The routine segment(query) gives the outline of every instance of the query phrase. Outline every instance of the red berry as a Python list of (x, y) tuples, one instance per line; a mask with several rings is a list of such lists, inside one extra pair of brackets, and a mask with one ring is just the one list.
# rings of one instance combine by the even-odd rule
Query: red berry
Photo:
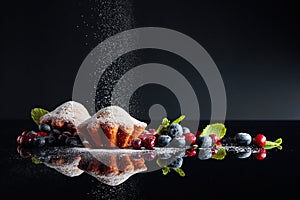
[(37, 135), (43, 137), (47, 136), (49, 135), (45, 132), (37, 132)]
[(214, 144), (218, 142), (218, 138), (216, 134), (215, 135), (214, 133), (209, 135), (211, 138)]
[(132, 141), (132, 147), (135, 149), (141, 149), (142, 144), (142, 140), (139, 138), (134, 138)]
[(260, 147), (262, 147), (266, 144), (266, 140), (267, 141), (265, 136), (262, 134), (257, 134), (253, 139), (253, 143)]
[(191, 145), (195, 144), (196, 140), (196, 136), (192, 133), (188, 133), (184, 134), (185, 136), (185, 140), (187, 145)]
[(21, 133), (21, 136), (26, 136), (26, 135), (28, 132), (28, 130), (24, 131)]
[(261, 160), (265, 159), (267, 154), (267, 151), (263, 148), (261, 148), (259, 152), (254, 154), (254, 156), (257, 158), (255, 159)]
[(154, 129), (150, 129), (148, 130), (150, 134), (151, 133), (153, 135), (157, 134), (156, 133), (156, 130)]
[(222, 146), (222, 142), (221, 141), (217, 141), (216, 145), (221, 146)]
[(150, 150), (154, 149), (154, 148), (156, 141), (156, 137), (154, 136), (147, 136), (149, 137), (145, 138), (144, 143), (144, 145), (146, 149), (150, 149)]
[(195, 151), (197, 150), (193, 148), (191, 149), (187, 149), (186, 152), (186, 156), (192, 157), (195, 156), (197, 151)]

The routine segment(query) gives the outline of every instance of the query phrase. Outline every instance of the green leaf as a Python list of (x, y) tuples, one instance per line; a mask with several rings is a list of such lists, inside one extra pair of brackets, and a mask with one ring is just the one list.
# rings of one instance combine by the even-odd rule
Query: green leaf
[(217, 153), (211, 157), (214, 159), (219, 160), (220, 160), (224, 159), (226, 155), (226, 151), (225, 147), (220, 146), (216, 146), (217, 148)]
[(32, 163), (37, 164), (41, 164), (42, 163), (38, 158), (34, 157), (31, 158)]
[(185, 117), (185, 115), (181, 115), (180, 117), (174, 120), (171, 124), (179, 124)]
[(165, 131), (167, 131), (168, 128), (170, 124), (170, 122), (167, 118), (163, 118), (161, 125), (159, 125), (159, 127), (157, 129), (157, 134), (160, 135)]
[(180, 168), (174, 169), (176, 168), (172, 169), (177, 172), (181, 177), (184, 177), (185, 176), (185, 172), (181, 169)]
[(40, 117), (41, 117), (46, 114), (48, 113), (48, 111), (41, 108), (35, 108), (31, 110), (31, 117), (36, 124), (39, 125), (40, 123)]
[(170, 168), (169, 167), (166, 167), (162, 168), (162, 171), (164, 175), (166, 175), (170, 172)]
[(219, 123), (215, 123), (213, 124), (207, 125), (205, 129), (203, 131), (201, 135), (202, 136), (207, 136), (211, 134), (216, 134), (217, 138), (220, 139), (224, 137), (226, 133), (226, 129), (224, 124)]
[(278, 139), (273, 142), (274, 141), (266, 141), (266, 144), (262, 147), (267, 150), (269, 149), (272, 149), (276, 147), (280, 150), (282, 150), (282, 145), (281, 147), (282, 142), (282, 138), (278, 138)]

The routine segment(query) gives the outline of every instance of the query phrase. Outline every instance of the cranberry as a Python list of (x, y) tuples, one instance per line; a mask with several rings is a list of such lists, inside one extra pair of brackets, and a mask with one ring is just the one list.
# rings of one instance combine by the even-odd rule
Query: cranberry
[(197, 151), (195, 151), (197, 150), (193, 148), (191, 149), (187, 149), (185, 155), (191, 157), (195, 156)]
[(132, 147), (135, 149), (141, 149), (142, 145), (142, 140), (139, 138), (134, 138), (132, 141)]
[(218, 146), (222, 146), (222, 142), (221, 141), (217, 141), (216, 145)]
[(208, 135), (211, 137), (211, 138), (214, 144), (216, 144), (218, 142), (218, 138), (216, 134), (213, 133), (213, 134)]
[(156, 141), (156, 137), (154, 136), (147, 136), (149, 137), (145, 138), (144, 143), (144, 145), (146, 149), (150, 149), (150, 150), (154, 149), (154, 148)]
[(45, 132), (39, 131), (41, 132), (37, 132), (37, 135), (43, 137), (47, 136), (49, 135)]
[(266, 158), (267, 152), (264, 148), (261, 148), (259, 152), (254, 154), (254, 156), (255, 156), (257, 160), (262, 160)]
[(265, 136), (262, 134), (257, 134), (253, 139), (253, 143), (260, 147), (262, 147), (266, 144), (266, 140), (267, 141)]
[(195, 144), (196, 140), (196, 136), (192, 133), (188, 133), (184, 134), (185, 136), (186, 145), (187, 144), (191, 145)]

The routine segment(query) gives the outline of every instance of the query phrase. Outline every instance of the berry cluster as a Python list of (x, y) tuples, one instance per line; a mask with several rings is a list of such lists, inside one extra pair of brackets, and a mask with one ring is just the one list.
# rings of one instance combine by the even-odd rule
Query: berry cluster
[(168, 129), (168, 131), (164, 133), (159, 135), (155, 129), (152, 129), (146, 130), (137, 138), (133, 139), (132, 143), (132, 147), (135, 149), (139, 149), (143, 148), (147, 149), (152, 150), (156, 147), (176, 147), (181, 148), (189, 145), (193, 145), (196, 141), (196, 137), (195, 134), (191, 133), (189, 129), (187, 127), (183, 127), (179, 124), (171, 124)]
[(21, 146), (43, 147), (46, 146), (68, 146), (73, 147), (82, 146), (82, 144), (78, 134), (75, 132), (73, 133), (63, 128), (59, 130), (59, 129), (54, 128), (47, 124), (40, 124), (37, 131), (33, 130), (28, 130), (24, 131), (19, 135), (17, 139), (17, 143)]
[(267, 140), (266, 136), (260, 133), (254, 136), (253, 138), (250, 134), (241, 132), (236, 134), (231, 138), (225, 138), (223, 139), (223, 143), (225, 143), (228, 145), (241, 146), (245, 146), (250, 148), (245, 148), (250, 150), (236, 154), (238, 158), (244, 158), (249, 157), (252, 153), (251, 149), (256, 148), (254, 147), (258, 148), (258, 151), (253, 153), (256, 159), (261, 160), (265, 159), (267, 154), (267, 152), (264, 147), (266, 145), (267, 141)]

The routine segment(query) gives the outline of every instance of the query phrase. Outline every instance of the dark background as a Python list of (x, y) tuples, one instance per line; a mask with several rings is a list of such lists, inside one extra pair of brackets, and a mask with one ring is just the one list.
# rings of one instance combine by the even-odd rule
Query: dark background
[[(96, 45), (107, 37), (120, 31), (130, 28), (146, 26), (155, 26), (173, 29), (181, 32), (193, 38), (201, 44), (211, 56), (221, 72), (226, 89), (228, 104), (227, 119), (256, 119), (272, 119), (287, 120), (300, 118), (299, 104), (300, 100), (299, 85), (300, 64), (299, 51), (299, 8), (293, 1), (196, 1), (192, 2), (180, 1), (78, 1), (16, 1), (1, 2), (1, 53), (0, 84), (1, 90), (0, 119), (27, 119), (31, 108), (39, 106), (50, 110), (65, 101), (71, 99), (73, 83), (78, 69), (86, 56)], [(117, 11), (111, 12), (114, 7), (118, 7), (123, 16), (130, 16), (127, 18), (116, 18)], [(100, 12), (105, 15), (95, 17)]]
[[(185, 1), (154, 0), (148, 1), (97, 1), (93, 0), (63, 1), (15, 1), (1, 2), (1, 52), (0, 85), (1, 89), (0, 122), (2, 135), (0, 168), (2, 173), (0, 181), (2, 191), (12, 197), (36, 199), (64, 199), (68, 198), (87, 199), (156, 199), (164, 198), (176, 199), (182, 194), (191, 199), (208, 195), (212, 198), (241, 198), (245, 196), (257, 198), (274, 196), (298, 194), (299, 176), (298, 154), (299, 122), (287, 120), (300, 120), (299, 65), (299, 7), (292, 1)], [(34, 107), (42, 107), (50, 110), (63, 102), (71, 99), (73, 84), (77, 71), (87, 54), (102, 41), (109, 36), (126, 29), (145, 26), (157, 26), (177, 30), (193, 38), (201, 44), (211, 56), (221, 72), (226, 89), (228, 103), (226, 128), (228, 136), (241, 131), (245, 131), (254, 134), (262, 132), (271, 140), (283, 137), (283, 151), (268, 151), (267, 158), (260, 162), (252, 156), (248, 159), (241, 160), (229, 155), (224, 160), (203, 162), (196, 158), (185, 159), (183, 167), (187, 175), (184, 179), (173, 173), (163, 177), (160, 171), (135, 175), (121, 186), (112, 188), (99, 183), (85, 175), (72, 179), (41, 165), (33, 165), (29, 159), (21, 159), (16, 150), (16, 139), (22, 130), (37, 127), (30, 119), (30, 110)], [(287, 121), (257, 121), (255, 120), (285, 120)], [(121, 17), (114, 17), (121, 12)], [(103, 15), (97, 17), (100, 11)], [(17, 119), (12, 121), (4, 119)]]

